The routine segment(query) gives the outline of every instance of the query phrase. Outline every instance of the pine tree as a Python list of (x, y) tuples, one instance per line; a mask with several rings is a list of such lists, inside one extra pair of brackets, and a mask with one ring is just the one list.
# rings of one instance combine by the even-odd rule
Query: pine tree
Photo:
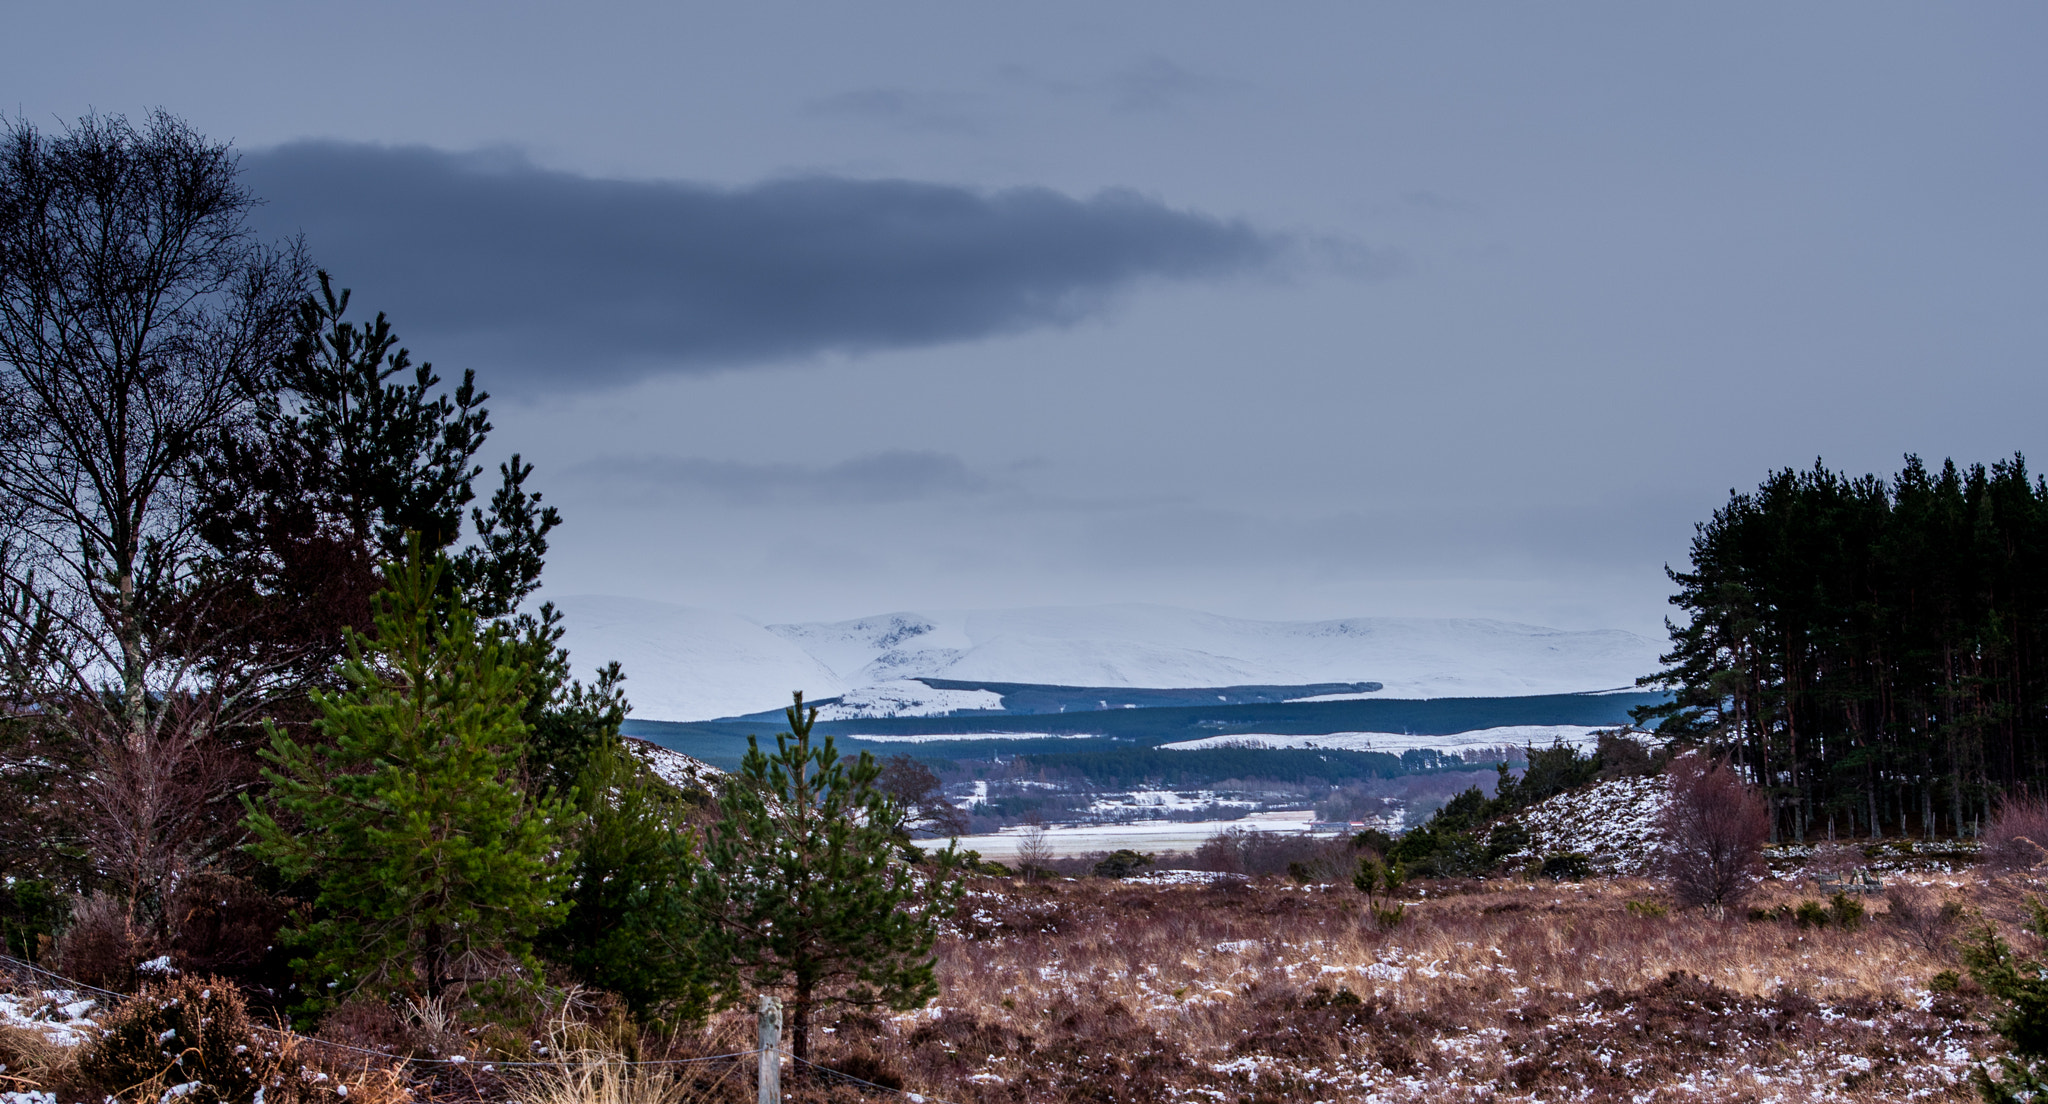
[(254, 852), (290, 877), (315, 883), (314, 917), (293, 935), (303, 954), (294, 964), (315, 987), (314, 1001), (415, 990), (437, 997), (476, 963), (505, 956), (530, 971), (529, 942), (538, 930), (561, 919), (563, 878), (555, 854), (563, 806), (529, 799), (516, 784), (528, 733), (520, 718), (529, 680), (497, 629), (482, 627), (471, 610), (440, 597), (444, 559), (425, 564), (416, 545), (406, 561), (386, 567), (386, 589), (377, 596), (373, 637), (350, 632), (345, 691), (316, 694), (318, 744), (301, 744), (273, 727), (265, 777), (273, 789), (263, 807), (245, 799)]
[(850, 766), (839, 758), (831, 736), (812, 744), (816, 708), (806, 711), (799, 691), (772, 757), (750, 737), (748, 753), (722, 793), (722, 819), (709, 836), (695, 887), (696, 906), (714, 925), (709, 942), (733, 977), (726, 986), (785, 991), (793, 1055), (807, 1059), (811, 1015), (833, 1005), (914, 1009), (936, 995), (933, 947), (938, 920), (951, 913), (961, 890), (955, 849), (948, 847), (914, 872), (894, 836), (900, 813), (876, 785), (881, 768), (866, 751)]
[(550, 959), (565, 964), (582, 982), (619, 994), (636, 1017), (675, 1024), (699, 1020), (708, 1008), (711, 985), (703, 953), (702, 921), (691, 906), (698, 842), (689, 822), (696, 803), (685, 794), (655, 778), (622, 747), (615, 735), (589, 756), (574, 791), (584, 816), (572, 855), (568, 913), (563, 923), (542, 940)]

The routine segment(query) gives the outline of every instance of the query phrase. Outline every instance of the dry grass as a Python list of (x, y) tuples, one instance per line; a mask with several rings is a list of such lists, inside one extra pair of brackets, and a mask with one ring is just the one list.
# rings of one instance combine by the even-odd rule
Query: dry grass
[(42, 1031), (0, 1022), (0, 1091), (44, 1091), (74, 1082), (78, 1047), (61, 1045), (53, 1041)]
[[(1897, 876), (1858, 928), (1804, 925), (1788, 916), (1817, 893), (1798, 882), (1769, 880), (1750, 905), (1768, 918), (1715, 921), (1674, 908), (1659, 884), (1647, 881), (1433, 883), (1411, 889), (1406, 916), (1390, 929), (1373, 923), (1350, 887), (1258, 883), (1179, 886), (1139, 882), (979, 880), (940, 950), (941, 997), (931, 1008), (898, 1017), (846, 1016), (816, 1037), (817, 1061), (857, 1077), (959, 1104), (1182, 1100), (1213, 1104), (1321, 1101), (1971, 1100), (1966, 1070), (1998, 1047), (1983, 1025), (1983, 995), (1933, 982), (1956, 967), (1954, 936), (1986, 920), (2024, 948), (2040, 944), (2016, 929), (2038, 880), (1968, 874)], [(742, 1104), (753, 1099), (752, 1058), (638, 1067), (630, 1059), (676, 1061), (750, 1049), (752, 1017), (730, 1014), (682, 1037), (639, 1036), (596, 1004), (559, 1015), (540, 1041), (553, 1069), (433, 1068), (375, 1068), (318, 1040), (298, 1040), (277, 1061), (323, 1081), (295, 1095), (305, 1104), (336, 1104), (332, 1088), (348, 1084), (347, 1104), (401, 1104), (413, 1100), (516, 1100), (528, 1104)], [(0, 1032), (9, 1074), (62, 1085), (68, 1056), (40, 1048), (34, 1031)], [(786, 1100), (807, 1104), (903, 1098), (882, 1090), (809, 1078), (785, 1066)]]
[[(1894, 878), (1898, 916), (1878, 897), (1859, 929), (1802, 926), (1791, 919), (1713, 921), (1677, 910), (1656, 882), (1431, 884), (1391, 931), (1372, 924), (1349, 887), (1187, 887), (1103, 882), (981, 882), (966, 901), (959, 932), (941, 947), (942, 996), (933, 1009), (888, 1021), (845, 1021), (821, 1048), (825, 1056), (880, 1053), (907, 1088), (965, 1104), (1041, 1101), (1584, 1100), (1968, 1100), (1967, 1068), (1995, 1048), (1973, 991), (1934, 993), (1929, 981), (1956, 966), (1950, 940), (1963, 924), (1993, 919), (2012, 937), (2031, 883), (1963, 875)], [(1750, 904), (1769, 913), (1814, 897), (1795, 883), (1770, 881)]]

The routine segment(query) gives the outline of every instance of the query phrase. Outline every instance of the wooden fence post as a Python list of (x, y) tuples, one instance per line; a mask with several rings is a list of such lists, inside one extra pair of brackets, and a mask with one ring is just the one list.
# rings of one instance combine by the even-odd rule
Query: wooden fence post
[(762, 994), (759, 1005), (759, 1055), (757, 1104), (782, 1104), (779, 1081), (781, 1053), (780, 1042), (782, 1023), (782, 1010), (780, 1001), (772, 995)]

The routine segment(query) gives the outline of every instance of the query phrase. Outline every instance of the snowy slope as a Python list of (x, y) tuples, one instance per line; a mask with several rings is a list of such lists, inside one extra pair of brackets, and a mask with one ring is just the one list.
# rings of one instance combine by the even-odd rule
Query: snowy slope
[(900, 612), (841, 622), (760, 626), (731, 615), (628, 598), (570, 597), (555, 600), (567, 617), (568, 643), (581, 676), (610, 658), (625, 664), (635, 717), (646, 720), (701, 720), (776, 709), (799, 687), (814, 701), (856, 691), (843, 709), (846, 716), (912, 715), (992, 707), (985, 694), (970, 700), (921, 688), (905, 680), (930, 678), (1094, 687), (1169, 688), (1377, 681), (1386, 685), (1375, 697), (1507, 696), (1590, 691), (1621, 687), (1656, 668), (1657, 643), (1615, 630), (1571, 632), (1499, 621), (1365, 618), (1312, 622), (1254, 621), (1161, 606), (1053, 607), (1005, 610)]
[(1312, 622), (1270, 622), (1231, 618), (1169, 607), (1124, 606), (901, 613), (844, 622), (768, 626), (769, 630), (797, 644), (853, 684), (920, 677), (1065, 685), (1169, 688), (1256, 684), (1282, 685), (1361, 680), (1384, 682), (1381, 697), (1503, 696), (1599, 690), (1625, 686), (1656, 667), (1657, 642), (1618, 630), (1570, 632), (1522, 624), (1476, 619), (1365, 618)]
[(604, 662), (619, 660), (627, 675), (626, 689), (635, 718), (649, 720), (699, 720), (761, 711), (789, 704), (791, 691), (802, 689), (810, 700), (839, 696), (847, 684), (811, 656), (782, 637), (734, 615), (630, 598), (597, 596), (574, 596), (552, 599), (564, 615), (564, 645), (569, 649), (576, 676), (587, 680)]
[(1546, 748), (1558, 743), (1589, 750), (1596, 745), (1599, 727), (1566, 725), (1515, 725), (1471, 730), (1449, 735), (1417, 735), (1383, 732), (1343, 732), (1308, 735), (1243, 734), (1223, 735), (1160, 744), (1163, 750), (1197, 750), (1222, 747), (1295, 748), (1321, 748), (1399, 753), (1411, 749), (1432, 749), (1447, 753), (1506, 747)]

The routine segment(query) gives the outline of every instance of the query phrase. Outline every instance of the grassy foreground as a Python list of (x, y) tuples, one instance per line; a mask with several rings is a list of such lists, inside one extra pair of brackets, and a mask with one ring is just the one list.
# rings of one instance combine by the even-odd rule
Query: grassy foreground
[[(2039, 949), (2017, 926), (2041, 882), (2030, 876), (1993, 877), (1977, 872), (1890, 874), (1886, 893), (1861, 899), (1867, 914), (1850, 922), (1792, 875), (1768, 882), (1743, 915), (1717, 920), (1671, 909), (1660, 885), (1646, 880), (1431, 882), (1414, 888), (1399, 924), (1379, 927), (1351, 887), (1210, 881), (1189, 874), (1133, 881), (977, 879), (939, 950), (942, 996), (929, 1008), (899, 1016), (846, 1016), (816, 1039), (816, 1061), (886, 1089), (784, 1074), (787, 1101), (901, 1100), (920, 1093), (928, 1104), (1185, 1101), (1220, 1104), (1308, 1101), (1866, 1101), (1974, 1099), (1967, 1072), (2000, 1045), (1983, 1021), (1991, 1003), (1959, 972), (1954, 937), (1988, 921), (2020, 948)], [(357, 1050), (323, 1057), (353, 1104), (519, 1100), (542, 1104), (682, 1104), (753, 1101), (752, 1058), (675, 1067), (627, 1067), (622, 1060), (726, 1054), (752, 1046), (752, 1017), (729, 1013), (680, 1038), (620, 1035), (621, 1024), (557, 1025), (544, 1052), (567, 1068), (497, 1068), (483, 1049), (465, 1066), (418, 1064), (381, 1073)], [(29, 1064), (62, 1065), (59, 1047), (25, 1055), (31, 1032), (0, 1028), (13, 1076)], [(399, 1044), (334, 1025), (323, 1036), (381, 1050)], [(476, 1046), (456, 1031), (433, 1054)], [(294, 1104), (343, 1104), (324, 1090)]]
[[(943, 997), (932, 1010), (884, 1026), (894, 1038), (877, 1050), (908, 1084), (963, 1103), (1020, 1101), (1969, 1100), (1968, 1067), (1995, 1048), (1973, 985), (1953, 986), (1955, 934), (1988, 918), (2013, 939), (2031, 885), (1968, 874), (1895, 876), (1858, 925), (1676, 914), (1654, 882), (1621, 879), (1572, 884), (1513, 882), (1430, 885), (1392, 930), (1371, 925), (1349, 887), (1165, 886), (1090, 880), (1039, 885), (991, 882), (978, 886), (942, 956)], [(1767, 912), (1794, 909), (1815, 895), (1795, 882), (1772, 882), (1751, 904)]]

